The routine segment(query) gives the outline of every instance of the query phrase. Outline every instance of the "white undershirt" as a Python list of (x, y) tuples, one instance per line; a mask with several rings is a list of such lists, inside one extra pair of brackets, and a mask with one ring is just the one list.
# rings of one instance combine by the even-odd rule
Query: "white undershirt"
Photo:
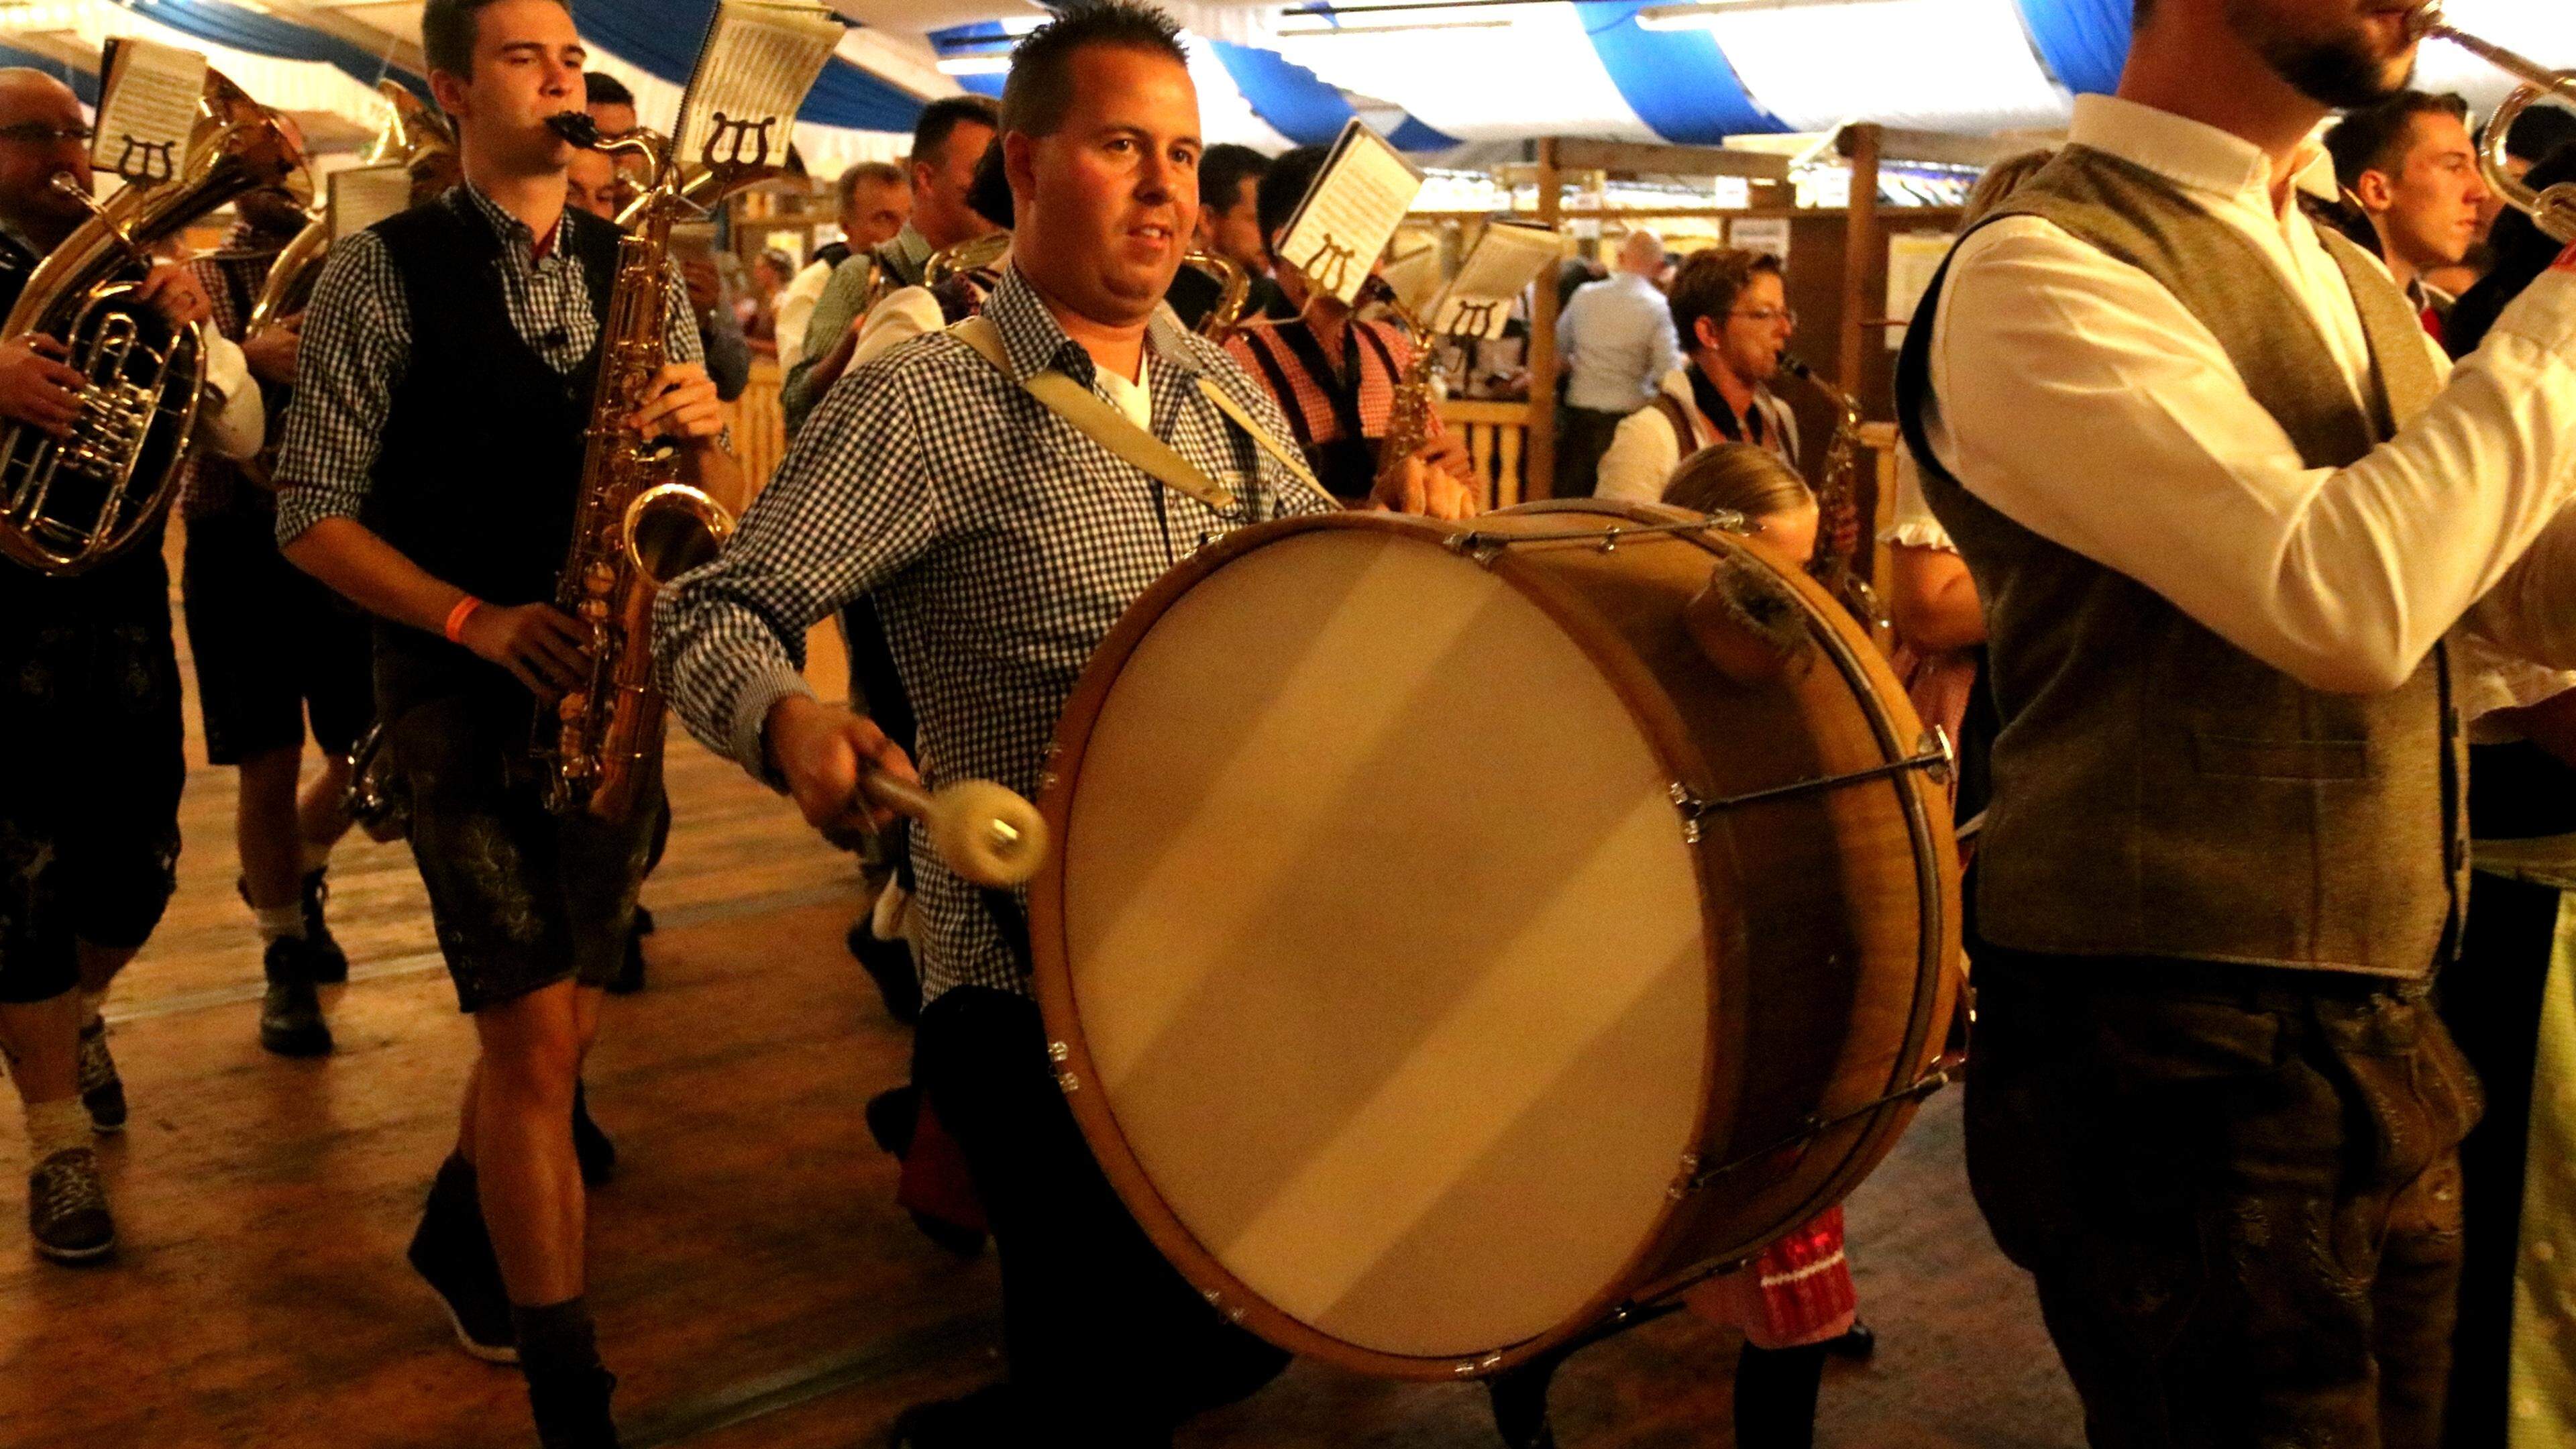
[(1139, 428), (1151, 430), (1150, 357), (1140, 352), (1138, 376), (1131, 382), (1108, 369), (1094, 368), (1097, 389), (1105, 399), (1115, 405)]
[[(2282, 427), (2256, 402), (2213, 335), (2148, 275), (2033, 217), (1986, 226), (1960, 247), (1936, 317), (1931, 369), (1938, 410), (1925, 420), (1935, 455), (1974, 495), (2042, 536), (2141, 582), (2234, 645), (2317, 689), (2393, 689), (2458, 622), (2520, 659), (2576, 666), (2576, 522), (2560, 512), (2576, 491), (2576, 274), (2548, 273), (2503, 314), (2483, 349), (2460, 365), (2427, 414), (2349, 469), (2308, 469)], [(2112, 97), (2079, 97), (2071, 139), (2154, 170), (2250, 238), (2305, 303), (2357, 393), (2367, 374), (2367, 346), (2350, 290), (2303, 212), (2271, 202), (2269, 158), (2248, 142), (2195, 122)], [(2322, 152), (2299, 177), (2303, 187), (2332, 181)]]

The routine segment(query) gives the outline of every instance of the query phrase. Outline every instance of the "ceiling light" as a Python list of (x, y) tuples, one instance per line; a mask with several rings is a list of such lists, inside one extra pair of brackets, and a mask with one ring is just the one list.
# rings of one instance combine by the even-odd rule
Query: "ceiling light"
[(947, 57), (939, 59), (935, 65), (940, 72), (953, 76), (999, 75), (1008, 73), (1012, 63), (1009, 54)]

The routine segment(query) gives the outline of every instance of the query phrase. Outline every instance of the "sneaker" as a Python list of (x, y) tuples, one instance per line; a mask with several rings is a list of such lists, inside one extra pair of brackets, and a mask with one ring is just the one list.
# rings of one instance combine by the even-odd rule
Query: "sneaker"
[(301, 1058), (328, 1055), (335, 1045), (322, 1013), (314, 983), (315, 953), (309, 940), (282, 937), (267, 944), (264, 961), (267, 985), (259, 1020), (259, 1036), (262, 1047), (275, 1055)]
[(600, 1188), (614, 1177), (617, 1161), (617, 1151), (612, 1140), (595, 1122), (587, 1111), (585, 1086), (577, 1083), (572, 1122), (573, 1143), (581, 1177), (586, 1188)]
[(531, 1410), (542, 1449), (618, 1449), (619, 1441), (609, 1406), (617, 1379), (604, 1369), (595, 1369), (528, 1380)]
[(469, 1356), (491, 1364), (516, 1364), (518, 1353), (506, 1292), (475, 1194), (472, 1172), (451, 1161), (440, 1173), (405, 1257), (439, 1298), (460, 1345)]
[[(328, 897), (327, 871), (326, 867), (306, 872), (300, 880), (300, 902), (307, 943), (313, 950), (309, 979), (316, 984), (343, 984), (347, 980), (349, 964), (345, 953), (330, 932), (324, 919), (324, 907)], [(255, 909), (248, 894), (246, 877), (237, 876), (236, 889), (245, 906)]]
[(95, 1150), (82, 1146), (56, 1153), (29, 1174), (29, 1226), (35, 1252), (49, 1261), (64, 1264), (92, 1263), (108, 1255), (115, 1246), (115, 1233)]
[(104, 1019), (93, 1017), (80, 1033), (78, 1043), (77, 1082), (94, 1131), (103, 1134), (119, 1133), (126, 1127), (128, 1110), (121, 1079), (107, 1046)]
[(330, 932), (324, 918), (324, 907), (328, 897), (327, 870), (325, 866), (308, 872), (302, 877), (300, 896), (310, 957), (310, 979), (316, 984), (342, 984), (348, 980), (349, 963), (345, 953)]

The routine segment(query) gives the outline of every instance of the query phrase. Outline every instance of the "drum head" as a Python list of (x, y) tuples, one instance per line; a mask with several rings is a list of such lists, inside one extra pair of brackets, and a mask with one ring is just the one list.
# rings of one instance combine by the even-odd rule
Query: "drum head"
[(1708, 1095), (1712, 977), (1702, 894), (1647, 719), (1650, 686), (1623, 675), (1575, 604), (1563, 618), (1421, 528), (1348, 522), (1281, 535), (1217, 564), (1177, 596), (1098, 692), (1107, 654), (1068, 716), (1056, 814), (1062, 853), (1039, 892), (1060, 891), (1061, 939), (1042, 931), (1039, 955), (1056, 1038), (1076, 1041), (1077, 1107), (1114, 1181), (1186, 1273), (1295, 1348), (1330, 1353), (1332, 1344), (1280, 1331), (1273, 1314), (1367, 1354), (1470, 1360), (1544, 1335), (1598, 1304), (1656, 1231)]

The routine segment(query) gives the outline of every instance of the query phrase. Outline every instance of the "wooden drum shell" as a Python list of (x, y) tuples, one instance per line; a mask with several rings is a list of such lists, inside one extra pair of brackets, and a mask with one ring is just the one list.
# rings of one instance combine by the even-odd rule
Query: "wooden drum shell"
[[(1223, 1312), (1281, 1346), (1375, 1374), (1424, 1379), (1484, 1375), (1512, 1365), (1740, 1260), (1843, 1197), (1887, 1154), (1915, 1110), (1906, 1092), (1941, 1054), (1959, 995), (1958, 881), (1947, 799), (1936, 770), (1898, 769), (1857, 782), (1704, 811), (1688, 851), (1708, 993), (1694, 1122), (1653, 1221), (1638, 1223), (1633, 1251), (1579, 1306), (1506, 1342), (1445, 1344), (1440, 1352), (1400, 1352), (1330, 1333), (1252, 1289), (1192, 1232), (1128, 1141), (1077, 1010), (1064, 861), (1080, 859), (1076, 802), (1095, 727), (1128, 662), (1177, 603), (1212, 576), (1260, 550), (1325, 530), (1367, 530), (1445, 555), (1446, 567), (1488, 570), (1570, 637), (1623, 703), (1664, 776), (1690, 798), (1707, 802), (1895, 764), (1921, 752), (1925, 733), (1866, 636), (1816, 584), (1758, 543), (1713, 531), (1627, 535), (1608, 550), (1589, 539), (1456, 548), (1459, 527), (1375, 514), (1335, 514), (1246, 529), (1201, 552), (1138, 599), (1094, 656), (1062, 719), (1041, 805), (1061, 850), (1032, 886), (1031, 922), (1038, 986), (1060, 1083), (1103, 1169), (1155, 1243)], [(1775, 680), (1744, 685), (1712, 665), (1684, 618), (1721, 561), (1774, 583), (1803, 617), (1803, 640)], [(1476, 520), (1478, 540), (1675, 523), (1687, 516), (1659, 508), (1582, 503), (1534, 506)], [(1677, 802), (1670, 827), (1683, 839), (1685, 814)], [(1544, 1256), (1551, 1244), (1532, 1240), (1518, 1251)]]

